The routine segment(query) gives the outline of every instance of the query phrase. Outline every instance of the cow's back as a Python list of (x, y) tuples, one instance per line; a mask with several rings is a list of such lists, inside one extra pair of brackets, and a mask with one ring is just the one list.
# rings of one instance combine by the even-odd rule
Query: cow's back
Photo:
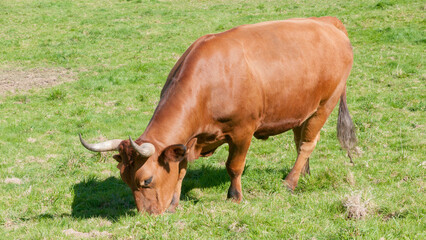
[[(318, 19), (294, 19), (283, 21), (268, 22), (251, 25), (244, 25), (223, 33), (216, 35), (216, 41), (219, 46), (218, 50), (227, 52), (220, 65), (232, 67), (235, 71), (228, 71), (228, 75), (221, 78), (223, 82), (215, 86), (221, 94), (220, 99), (211, 99), (217, 102), (217, 112), (223, 115), (231, 111), (229, 118), (253, 119), (257, 117), (257, 130), (255, 136), (262, 138), (283, 132), (299, 125), (315, 112), (321, 102), (325, 101), (338, 91), (341, 92), (351, 68), (353, 55), (349, 40), (344, 32), (333, 24), (335, 18)], [(220, 86), (229, 86), (224, 93)], [(232, 106), (226, 108), (230, 111), (223, 111), (224, 106)]]

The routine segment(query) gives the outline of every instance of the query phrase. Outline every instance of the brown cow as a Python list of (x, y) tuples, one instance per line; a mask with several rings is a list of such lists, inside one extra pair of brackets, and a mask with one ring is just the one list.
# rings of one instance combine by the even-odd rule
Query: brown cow
[(144, 133), (137, 140), (115, 140), (94, 144), (88, 144), (80, 137), (82, 144), (88, 149), (94, 151), (105, 151), (118, 150), (119, 155), (115, 155), (122, 179), (129, 185), (133, 192), (138, 211), (145, 211), (155, 214), (161, 213), (168, 209), (173, 211), (178, 204), (181, 190), (182, 181), (185, 175), (188, 161), (203, 156), (211, 155), (219, 146), (225, 143), (229, 144), (229, 154), (226, 167), (232, 181), (227, 196), (237, 202), (242, 200), (241, 177), (252, 136), (262, 139), (293, 129), (298, 155), (297, 159), (293, 168), (286, 178), (287, 187), (292, 190), (296, 187), (300, 175), (309, 172), (309, 157), (319, 139), (320, 130), (340, 98), (338, 129), (338, 137), (343, 147), (349, 151), (356, 141), (353, 124), (347, 109), (346, 98), (346, 80), (349, 76), (353, 60), (352, 48), (343, 25), (338, 19), (331, 17), (304, 19), (293, 19), (282, 21), (274, 21), (240, 26), (225, 32), (203, 36), (193, 43), (173, 67), (162, 91), (159, 103)]

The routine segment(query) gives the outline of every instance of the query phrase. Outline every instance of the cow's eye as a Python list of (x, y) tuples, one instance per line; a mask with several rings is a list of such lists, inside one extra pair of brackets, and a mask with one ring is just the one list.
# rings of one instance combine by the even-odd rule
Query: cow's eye
[(145, 186), (150, 184), (152, 181), (153, 177), (149, 177), (151, 178), (145, 180), (144, 183)]

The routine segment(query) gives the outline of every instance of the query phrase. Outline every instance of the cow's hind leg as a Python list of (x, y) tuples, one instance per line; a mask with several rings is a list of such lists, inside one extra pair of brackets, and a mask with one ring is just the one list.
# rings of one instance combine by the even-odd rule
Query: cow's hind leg
[(338, 95), (330, 99), (323, 105), (319, 106), (316, 112), (302, 124), (300, 135), (299, 147), (298, 156), (296, 161), (292, 169), (285, 179), (288, 188), (293, 191), (297, 185), (300, 175), (305, 166), (319, 139), (320, 135), (320, 131), (336, 104), (338, 100)]
[[(302, 126), (294, 128), (293, 127), (294, 136), (294, 140), (296, 147), (297, 154), (299, 154), (300, 150), (299, 148), (301, 139)], [(310, 174), (309, 159), (308, 157), (304, 166), (301, 171), (301, 175), (303, 176), (307, 174), (311, 175)]]
[(251, 141), (251, 134), (250, 136), (242, 138), (237, 139), (233, 139), (228, 142), (229, 146), (229, 155), (226, 164), (227, 171), (230, 176), (231, 180), (231, 184), (228, 191), (227, 198), (239, 203), (242, 199), (242, 195), (241, 176), (243, 172), (245, 164), (246, 155)]

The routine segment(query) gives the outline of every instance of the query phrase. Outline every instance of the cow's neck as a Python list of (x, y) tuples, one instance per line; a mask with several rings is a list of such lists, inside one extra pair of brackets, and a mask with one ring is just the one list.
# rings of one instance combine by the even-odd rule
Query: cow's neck
[(148, 141), (154, 144), (161, 150), (168, 146), (175, 144), (186, 144), (191, 138), (195, 134), (200, 131), (201, 125), (199, 121), (199, 117), (202, 116), (201, 109), (196, 103), (200, 102), (195, 100), (195, 96), (187, 93), (193, 91), (193, 89), (184, 89), (184, 87), (179, 86), (174, 89), (161, 98), (152, 118), (145, 131), (139, 139), (143, 141)]

